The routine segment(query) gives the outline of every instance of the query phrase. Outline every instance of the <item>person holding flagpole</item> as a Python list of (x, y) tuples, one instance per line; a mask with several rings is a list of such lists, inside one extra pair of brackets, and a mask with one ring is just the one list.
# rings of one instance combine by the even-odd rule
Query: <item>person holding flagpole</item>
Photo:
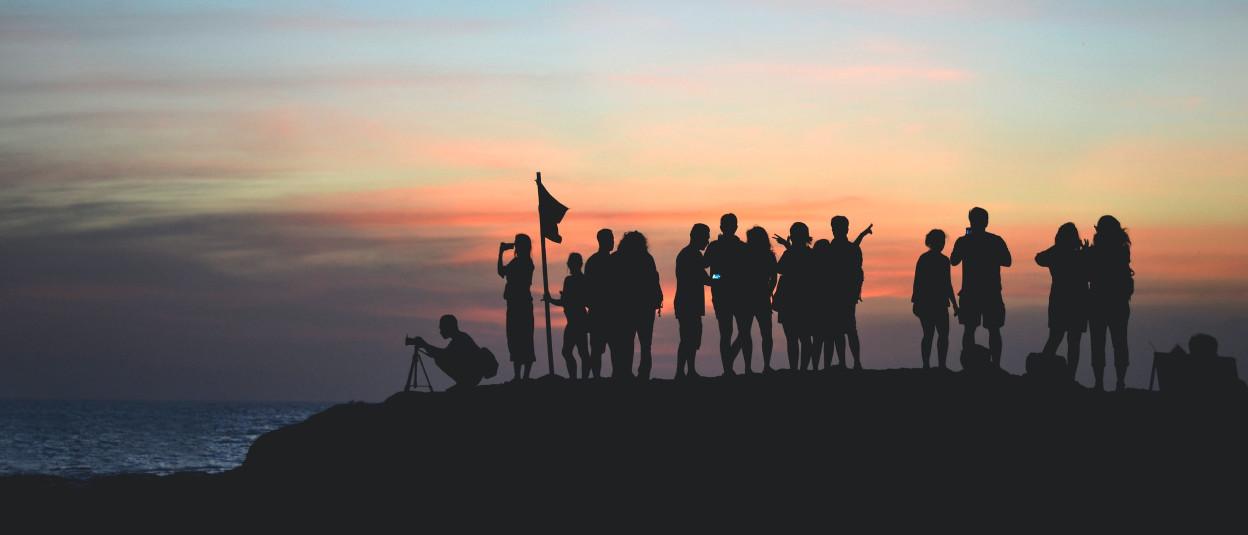
[[(514, 369), (514, 380), (529, 379), (532, 365), (535, 361), (534, 329), (535, 325), (531, 288), (535, 267), (531, 257), (532, 246), (530, 237), (526, 234), (516, 234), (514, 243), (500, 243), (497, 267), (498, 275), (506, 280), (504, 298), (507, 304), (506, 313), (506, 334), (509, 353)], [(504, 265), (503, 254), (510, 249), (514, 249), (513, 259)]]

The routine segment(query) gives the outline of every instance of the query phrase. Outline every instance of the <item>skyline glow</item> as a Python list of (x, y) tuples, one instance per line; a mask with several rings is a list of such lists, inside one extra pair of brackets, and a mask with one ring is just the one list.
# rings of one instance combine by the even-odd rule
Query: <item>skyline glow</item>
[[(1132, 386), (1146, 386), (1150, 342), (1165, 350), (1201, 329), (1221, 339), (1223, 355), (1248, 356), (1248, 247), (1236, 240), (1248, 231), (1248, 68), (1248, 6), (1238, 2), (1140, 3), (917, 1), (883, 2), (432, 2), (123, 2), (7, 3), (0, 7), (0, 315), (1, 397), (57, 397), (340, 400), (385, 398), (405, 368), (399, 333), (433, 335), (440, 314), (456, 313), (469, 333), (504, 359), (502, 283), (493, 272), (496, 244), (521, 231), (537, 236), (535, 170), (569, 211), (549, 258), (552, 292), (558, 292), (568, 252), (592, 253), (596, 229), (640, 230), (648, 236), (669, 302), (656, 332), (656, 375), (669, 376), (674, 357), (673, 262), (693, 222), (715, 224), (725, 211), (780, 235), (796, 220), (826, 238), (831, 215), (848, 215), (853, 233), (873, 222), (877, 233), (864, 242), (867, 300), (861, 307), (865, 362), (870, 367), (914, 366), (918, 328), (906, 302), (923, 235), (931, 228), (960, 233), (970, 206), (985, 206), (1016, 261), (1005, 273), (1007, 368), (1020, 373), (1021, 357), (1043, 345), (1048, 273), (1031, 262), (1063, 222), (1074, 221), (1086, 239), (1099, 215), (1115, 214), (1132, 233), (1137, 286), (1132, 327)], [(702, 366), (718, 367), (711, 333), (700, 353)]]

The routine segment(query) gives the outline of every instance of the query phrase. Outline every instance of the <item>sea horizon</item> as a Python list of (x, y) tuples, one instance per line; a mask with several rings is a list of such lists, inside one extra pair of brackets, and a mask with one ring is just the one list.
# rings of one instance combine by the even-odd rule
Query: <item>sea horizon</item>
[(7, 438), (0, 443), (0, 477), (23, 475), (46, 475), (82, 479), (127, 474), (167, 475), (180, 472), (220, 473), (239, 467), (255, 439), (267, 432), (299, 422), (340, 402), (130, 400), (0, 399), (0, 435)]

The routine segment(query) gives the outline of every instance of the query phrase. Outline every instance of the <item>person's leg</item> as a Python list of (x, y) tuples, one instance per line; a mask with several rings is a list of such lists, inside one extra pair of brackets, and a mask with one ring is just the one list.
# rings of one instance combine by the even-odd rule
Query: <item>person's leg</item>
[(752, 358), (752, 339), (751, 326), (753, 319), (752, 315), (745, 313), (739, 313), (735, 318), (737, 329), (737, 339), (733, 346), (740, 349), (742, 355), (744, 368), (745, 373), (754, 373), (751, 368)]
[(948, 312), (944, 311), (936, 318), (934, 322), (937, 332), (937, 344), (938, 366), (943, 369), (947, 369), (947, 359), (949, 344), (949, 338), (950, 324)]
[(724, 371), (724, 375), (734, 375), (733, 364), (735, 357), (732, 345), (732, 340), (734, 316), (726, 310), (721, 311), (717, 310), (715, 314), (718, 325), (720, 337), (719, 347)]
[(810, 336), (810, 343), (808, 347), (802, 351), (799, 366), (800, 370), (806, 370), (811, 369), (813, 360), (813, 368), (818, 370), (818, 362), (820, 358), (820, 354), (825, 344), (825, 338), (821, 333), (817, 332)]
[(772, 315), (770, 311), (759, 312), (756, 318), (759, 326), (761, 350), (763, 359), (763, 371), (771, 371), (772, 369), (770, 364), (771, 360), (773, 345), (773, 334)]
[(968, 324), (964, 324), (964, 331), (962, 339), (962, 352), (965, 353), (969, 350), (969, 348), (975, 345), (975, 334), (976, 326)]
[(846, 368), (848, 364), (848, 357), (846, 353), (846, 337), (845, 333), (839, 332), (832, 333), (832, 347), (828, 349), (828, 362), (831, 362), (831, 353), (835, 352), (837, 354), (838, 362), (838, 366), (842, 368)]
[(1113, 318), (1108, 326), (1114, 353), (1115, 370), (1117, 379), (1116, 390), (1121, 391), (1125, 389), (1125, 378), (1129, 362), (1129, 352), (1127, 336), (1127, 330), (1129, 311), (1124, 303), (1123, 310)]
[(1048, 355), (1056, 355), (1056, 352), (1062, 340), (1068, 333), (1060, 327), (1054, 326), (1050, 326), (1048, 336), (1045, 344), (1042, 353)]
[(563, 339), (563, 343), (561, 353), (568, 371), (568, 379), (577, 379), (577, 363), (573, 354), (576, 342), (575, 338), (576, 332), (576, 327), (565, 327)]
[(682, 379), (686, 374), (691, 354), (694, 351), (691, 330), (691, 322), (698, 318), (686, 317), (677, 317), (679, 334), (679, 339), (677, 351), (677, 365), (675, 375), (675, 379)]
[(1068, 361), (1069, 377), (1073, 380), (1075, 376), (1080, 358), (1081, 348), (1080, 349), (1082, 332), (1076, 329), (1072, 329), (1067, 332), (1067, 343)]
[(993, 365), (1000, 369), (1001, 366), (1001, 359), (1003, 347), (1000, 327), (993, 327), (987, 329), (989, 333), (989, 347)]
[(922, 366), (925, 370), (930, 367), (930, 358), (933, 340), (933, 336), (936, 328), (936, 323), (934, 319), (929, 316), (920, 316), (919, 319), (922, 331), (922, 336), (920, 346), (922, 361)]
[(655, 319), (655, 312), (653, 310), (643, 313), (638, 319), (638, 340), (640, 347), (640, 358), (637, 377), (644, 380), (649, 379), (652, 367), (652, 354), (651, 354), (653, 331)]
[(1091, 363), (1094, 376), (1094, 388), (1097, 390), (1104, 390), (1104, 368), (1106, 363), (1105, 354), (1106, 333), (1107, 325), (1101, 318), (1094, 318), (1089, 325), (1090, 342), (1091, 350)]
[(786, 322), (781, 324), (786, 338), (786, 347), (790, 370), (794, 370), (798, 368), (800, 353), (800, 337), (791, 319)]

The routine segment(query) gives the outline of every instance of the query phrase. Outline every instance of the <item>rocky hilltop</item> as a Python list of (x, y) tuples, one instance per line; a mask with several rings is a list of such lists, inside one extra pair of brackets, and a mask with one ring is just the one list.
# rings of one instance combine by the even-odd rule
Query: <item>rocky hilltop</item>
[(505, 528), (768, 529), (792, 527), (1048, 529), (1180, 529), (1248, 526), (1248, 513), (1242, 513), (1248, 472), (1248, 400), (1242, 394), (1183, 398), (1142, 390), (1108, 393), (1026, 377), (909, 370), (834, 371), (637, 382), (548, 378), (447, 393), (403, 392), (379, 404), (347, 403), (258, 438), (241, 467), (223, 474), (103, 478), (80, 483), (37, 477), (7, 478), (0, 485), (7, 508), (53, 527), (72, 521), (162, 525), (177, 521), (222, 528), (394, 524), (420, 528)]

